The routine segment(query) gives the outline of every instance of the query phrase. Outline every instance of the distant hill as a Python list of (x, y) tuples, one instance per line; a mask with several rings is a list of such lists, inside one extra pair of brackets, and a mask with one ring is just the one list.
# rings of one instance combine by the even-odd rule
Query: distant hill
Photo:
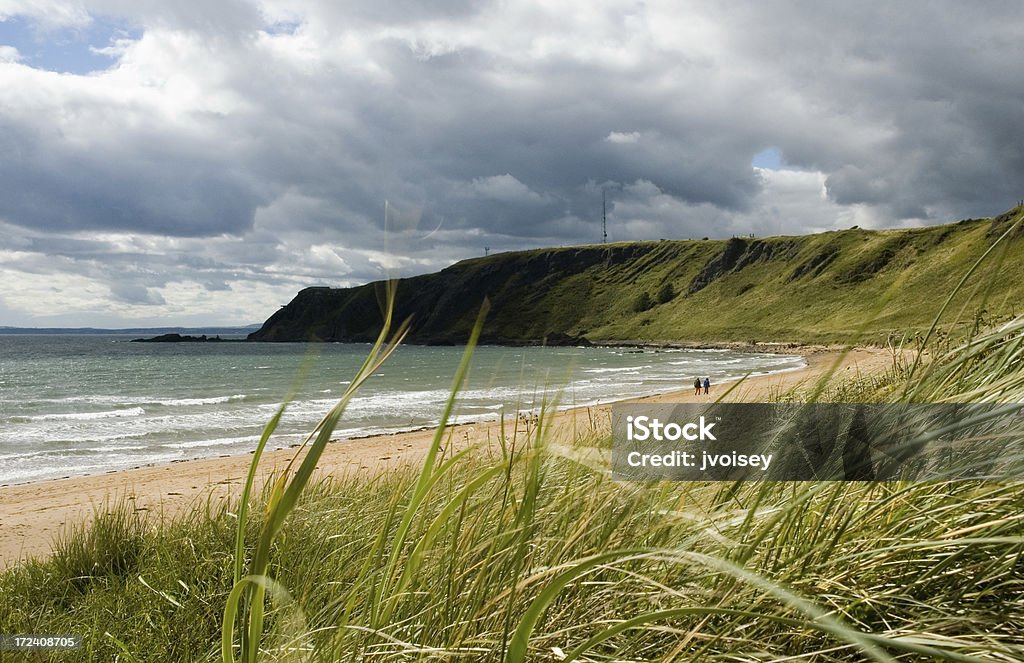
[(174, 333), (185, 334), (228, 335), (245, 335), (261, 328), (259, 324), (237, 327), (169, 327), (147, 328), (127, 328), (111, 329), (84, 327), (74, 328), (41, 328), (0, 326), (0, 334), (40, 334), (73, 335), (153, 335)]
[[(512, 343), (547, 341), (551, 343), (615, 340), (706, 342), (720, 341), (883, 342), (889, 333), (903, 334), (926, 330), (950, 292), (993, 243), (1024, 216), (1021, 206), (997, 217), (915, 229), (874, 231), (856, 228), (803, 236), (692, 241), (652, 241), (513, 252), (462, 261), (437, 273), (400, 280), (396, 310), (400, 319), (413, 315), (412, 343), (463, 343), (485, 295), (493, 305), (482, 335), (485, 342)], [(348, 288), (306, 288), (273, 315), (249, 339), (263, 341), (370, 341), (381, 325), (380, 283)], [(977, 315), (989, 320), (1024, 313), (1024, 224), (1020, 224), (971, 277), (950, 308), (949, 317), (970, 323)]]

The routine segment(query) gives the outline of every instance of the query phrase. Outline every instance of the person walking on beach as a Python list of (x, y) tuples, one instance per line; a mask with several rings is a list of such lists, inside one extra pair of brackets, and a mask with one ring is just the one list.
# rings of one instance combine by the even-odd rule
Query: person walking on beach
[(704, 392), (705, 395), (709, 395), (710, 383), (709, 377), (705, 377), (703, 384)]
[(694, 382), (694, 386), (695, 390), (694, 395), (699, 395), (700, 393), (701, 386), (701, 382), (699, 377), (697, 377)]

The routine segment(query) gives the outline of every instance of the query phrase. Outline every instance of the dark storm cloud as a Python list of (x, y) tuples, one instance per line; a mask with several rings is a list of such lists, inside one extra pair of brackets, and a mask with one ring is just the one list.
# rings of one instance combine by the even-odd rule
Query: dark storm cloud
[(298, 2), (294, 5), (305, 9), (314, 8), (334, 21), (350, 23), (354, 21), (370, 24), (405, 24), (431, 20), (464, 18), (475, 14), (488, 4), (477, 0), (448, 0), (425, 3), (420, 0), (390, 0), (386, 2), (368, 2), (364, 0), (346, 0), (337, 2), (311, 3)]
[[(723, 120), (696, 118), (691, 126), (680, 126), (676, 113), (697, 93), (653, 91), (640, 67), (608, 76), (591, 65), (556, 64), (532, 67), (525, 74), (533, 83), (524, 90), (508, 90), (492, 78), (520, 65), (474, 48), (434, 57), (417, 57), (408, 44), (390, 41), (373, 49), (390, 74), (387, 86), (355, 78), (323, 92), (322, 105), (311, 109), (278, 92), (265, 101), (272, 118), (262, 129), (268, 152), (252, 166), (261, 171), (272, 165), (267, 177), (284, 177), (304, 194), (331, 200), (337, 217), (331, 225), (345, 227), (347, 221), (335, 210), (346, 209), (363, 219), (379, 219), (381, 200), (393, 199), (424, 207), (426, 227), (478, 228), (488, 233), (517, 235), (525, 241), (548, 237), (553, 221), (568, 214), (594, 217), (601, 194), (590, 182), (630, 183), (640, 180), (655, 182), (665, 193), (693, 203), (709, 203), (725, 209), (745, 209), (760, 184), (748, 161), (759, 145), (716, 131)], [(504, 176), (514, 177), (532, 192), (534, 200), (501, 200), (472, 188), (473, 181)], [(561, 234), (562, 241), (593, 241), (597, 235)], [(637, 137), (621, 143), (608, 138), (622, 132)], [(338, 128), (334, 131), (321, 131), (323, 124)], [(305, 225), (309, 219), (296, 218), (293, 223)], [(365, 242), (373, 242), (370, 234), (362, 233)]]
[(166, 303), (162, 296), (158, 293), (136, 283), (116, 283), (111, 286), (111, 294), (118, 300), (129, 304), (144, 305), (161, 305)]
[[(362, 76), (326, 59), (304, 70), (254, 49), (251, 40), (226, 41), (210, 51), (235, 67), (224, 81), (256, 108), (220, 119), (202, 118), (220, 138), (251, 141), (252, 150), (226, 159), (217, 145), (137, 132), (113, 133), (101, 150), (77, 150), (55, 137), (8, 125), (28, 143), (3, 174), (13, 186), (0, 208), (6, 219), (39, 227), (127, 229), (186, 236), (246, 232), (257, 208), (287, 186), (335, 204), (343, 212), (328, 222), (341, 230), (357, 230), (378, 213), (383, 199), (395, 198), (424, 206), (428, 217), (456, 226), (532, 238), (562, 215), (592, 215), (594, 194), (586, 182), (652, 182), (662, 192), (688, 204), (710, 204), (724, 212), (748, 210), (761, 186), (749, 160), (762, 147), (776, 145), (790, 164), (827, 173), (829, 195), (840, 205), (863, 203), (888, 209), (893, 217), (925, 216), (927, 207), (943, 212), (968, 211), (1009, 197), (1021, 174), (1019, 69), (1005, 65), (1021, 52), (1012, 27), (994, 17), (951, 15), (950, 7), (921, 10), (807, 6), (794, 10), (782, 2), (713, 17), (723, 25), (724, 56), (687, 60), (685, 43), (677, 50), (634, 44), (639, 56), (619, 64), (565, 53), (522, 61), (523, 52), (504, 54), (481, 43), (433, 53), (430, 46), (393, 36), (366, 42), (366, 54), (383, 77)], [(212, 13), (180, 12), (143, 5), (130, 10), (139, 18), (196, 30), (205, 41), (242, 34), (259, 24), (252, 5), (222, 3)], [(481, 5), (460, 2), (438, 11), (351, 4), (324, 11), (322, 19), (339, 28), (348, 19), (380, 26), (473, 18)], [(545, 206), (516, 206), (482, 197), (469, 201), (457, 191), (473, 179), (510, 174), (550, 202)], [(773, 110), (774, 95), (798, 93), (798, 108)]]
[(200, 236), (242, 232), (250, 228), (256, 207), (265, 200), (250, 177), (204, 146), (181, 144), (181, 138), (114, 130), (102, 145), (82, 146), (66, 140), (50, 128), (11, 122), (0, 123), (0, 134), (8, 138), (0, 165), (2, 192), (0, 199), (0, 218), (29, 227), (59, 231), (94, 229), (126, 230), (175, 236)]
[[(958, 3), (829, 3), (758, 3), (720, 17), (735, 27), (733, 46), (751, 58), (767, 61), (775, 84), (783, 89), (798, 90), (820, 121), (808, 127), (805, 135), (790, 135), (779, 144), (790, 163), (826, 172), (830, 196), (840, 204), (861, 203), (889, 208), (895, 218), (916, 216), (943, 219), (953, 215), (989, 214), (1016, 202), (1024, 176), (1024, 69), (1016, 64), (1024, 60), (1024, 27), (1017, 3), (1003, 2), (975, 6)], [(861, 140), (855, 143), (821, 130), (837, 121)]]
[[(882, 226), (998, 213), (1020, 199), (1024, 171), (1024, 24), (1014, 3), (753, 3), (742, 5), (620, 2), (605, 5), (454, 2), (183, 2), (95, 0), (60, 13), (72, 25), (90, 12), (136, 27), (131, 38), (96, 44), (113, 62), (110, 70), (73, 78), (32, 70), (14, 60), (0, 66), (0, 220), (23, 230), (0, 239), (0, 250), (21, 252), (7, 264), (37, 265), (33, 256), (59, 256), (68, 273), (88, 274), (99, 283), (129, 282), (140, 287), (109, 289), (117, 302), (159, 305), (157, 288), (191, 280), (215, 293), (247, 282), (285, 290), (311, 282), (334, 285), (378, 278), (382, 271), (423, 272), (483, 251), (600, 241), (601, 190), (606, 193), (612, 240), (809, 231), (860, 224)], [(750, 159), (767, 148), (781, 155), (782, 172), (754, 170)], [(19, 20), (58, 20), (27, 2)], [(385, 233), (384, 200), (393, 202), (389, 233)], [(82, 234), (100, 232), (118, 235), (101, 241)]]

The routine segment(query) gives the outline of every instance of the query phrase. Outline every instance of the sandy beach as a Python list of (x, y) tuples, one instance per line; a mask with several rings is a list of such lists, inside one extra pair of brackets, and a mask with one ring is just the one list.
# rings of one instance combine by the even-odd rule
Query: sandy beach
[[(192, 506), (199, 499), (221, 500), (238, 493), (251, 461), (250, 454), (179, 462), (103, 474), (0, 487), (0, 567), (27, 558), (45, 556), (66, 527), (81, 524), (112, 500), (127, 499), (140, 511), (167, 518)], [(845, 353), (823, 347), (792, 347), (785, 351), (803, 355), (809, 366), (795, 371), (747, 378), (723, 399), (732, 402), (760, 402), (774, 399), (779, 393), (809, 388), (826, 375), (838, 380), (882, 371), (892, 365), (892, 354), (881, 348), (857, 348)], [(432, 438), (433, 430), (418, 431), (339, 441), (328, 445), (319, 465), (319, 472), (333, 474), (372, 473), (420, 461)], [(556, 441), (610, 429), (610, 404), (565, 409), (551, 419), (551, 434)], [(501, 423), (495, 421), (452, 426), (447, 430), (446, 444), (455, 449), (477, 444), (482, 448), (497, 444)], [(731, 384), (714, 385), (709, 396), (694, 396), (685, 376), (680, 378), (680, 390), (635, 400), (623, 393), (623, 400), (646, 402), (689, 402), (718, 399)], [(261, 463), (262, 476), (284, 467), (297, 451), (293, 448), (266, 452)], [(506, 430), (529, 428), (529, 420), (506, 419)]]

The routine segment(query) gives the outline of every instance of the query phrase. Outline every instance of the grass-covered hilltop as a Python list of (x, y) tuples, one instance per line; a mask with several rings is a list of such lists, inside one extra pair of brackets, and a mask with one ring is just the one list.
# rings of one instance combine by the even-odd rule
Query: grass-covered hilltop
[[(462, 261), (439, 272), (400, 280), (396, 318), (413, 316), (412, 343), (464, 343), (484, 295), (491, 300), (492, 310), (481, 335), (483, 342), (561, 342), (629, 340), (704, 342), (713, 341), (765, 341), (846, 342), (855, 337), (866, 342), (883, 342), (890, 333), (903, 335), (925, 330), (932, 324), (941, 294), (953, 292), (962, 278), (968, 277), (949, 310), (975, 306), (958, 319), (966, 325), (974, 315), (996, 320), (1020, 313), (1015, 306), (1024, 283), (1024, 231), (1013, 230), (978, 270), (968, 274), (974, 264), (1024, 213), (1021, 206), (996, 217), (923, 228), (878, 231), (855, 228), (804, 236), (632, 242), (512, 252)], [(378, 283), (349, 288), (307, 288), (272, 316), (249, 339), (263, 341), (372, 341), (381, 327)]]

